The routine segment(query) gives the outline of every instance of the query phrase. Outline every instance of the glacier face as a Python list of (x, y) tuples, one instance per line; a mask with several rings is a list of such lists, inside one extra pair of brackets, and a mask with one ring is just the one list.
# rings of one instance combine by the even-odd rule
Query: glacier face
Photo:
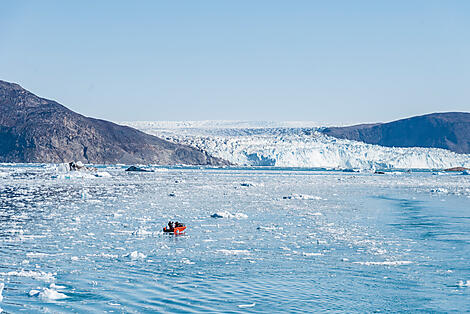
[(330, 137), (319, 132), (320, 127), (313, 122), (265, 122), (219, 121), (151, 122), (136, 121), (122, 123), (145, 132), (177, 143), (186, 144), (202, 149), (215, 156), (227, 160), (236, 165), (255, 166), (343, 168), (372, 169), (440, 169), (460, 166), (465, 167), (470, 167), (470, 154), (457, 154), (447, 150), (431, 148), (404, 148), (386, 147)]

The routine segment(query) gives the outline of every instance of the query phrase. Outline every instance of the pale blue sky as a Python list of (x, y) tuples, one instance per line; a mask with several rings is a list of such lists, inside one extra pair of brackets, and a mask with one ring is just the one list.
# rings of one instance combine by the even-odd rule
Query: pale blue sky
[(0, 79), (15, 82), (43, 97), (54, 99), (74, 110), (86, 115), (118, 121), (129, 120), (305, 120), (335, 123), (384, 121), (435, 111), (470, 111), (470, 1), (273, 1), (199, 1), (0, 1)]

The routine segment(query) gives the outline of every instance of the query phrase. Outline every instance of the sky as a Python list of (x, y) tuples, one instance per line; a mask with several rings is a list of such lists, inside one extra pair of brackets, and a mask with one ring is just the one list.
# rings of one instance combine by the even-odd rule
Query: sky
[(327, 124), (340, 124), (387, 121), (432, 112), (455, 111), (470, 111), (470, 1), (397, 0), (391, 1), (282, 1), (270, 0), (204, 1), (19, 1), (0, 1), (0, 80), (15, 82), (39, 96), (55, 100), (84, 115), (115, 121), (154, 120), (224, 120), (315, 121)]

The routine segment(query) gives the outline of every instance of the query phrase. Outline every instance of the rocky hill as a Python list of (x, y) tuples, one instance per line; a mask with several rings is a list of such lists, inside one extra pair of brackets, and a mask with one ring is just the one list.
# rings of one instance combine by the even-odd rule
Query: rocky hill
[(88, 163), (135, 163), (169, 165), (174, 164), (209, 165), (220, 165), (228, 163), (209, 155), (205, 152), (185, 145), (175, 144), (126, 126), (122, 126), (108, 121), (86, 117), (70, 110), (54, 101), (38, 97), (16, 84), (0, 81), (0, 162), (59, 162), (80, 161)]
[(470, 153), (470, 113), (458, 112), (450, 112), (448, 113), (436, 113), (413, 117), (388, 123), (370, 124), (360, 125), (345, 127), (332, 127), (323, 129), (322, 133), (339, 138), (353, 140), (390, 147), (421, 147), (444, 148), (459, 153)]

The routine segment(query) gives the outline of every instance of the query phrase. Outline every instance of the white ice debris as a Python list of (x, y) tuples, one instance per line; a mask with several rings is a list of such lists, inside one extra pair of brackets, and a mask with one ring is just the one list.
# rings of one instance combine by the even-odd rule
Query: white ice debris
[(235, 213), (233, 214), (227, 211), (220, 211), (211, 215), (212, 218), (230, 218), (241, 219), (245, 219), (249, 217), (246, 214), (242, 213)]
[(123, 256), (128, 257), (132, 260), (145, 259), (147, 257), (146, 255), (142, 253), (137, 251), (132, 251), (134, 252), (129, 253)]
[(0, 302), (4, 301), (3, 300), (3, 295), (2, 295), (5, 284), (3, 283), (4, 282), (0, 283)]
[(52, 288), (43, 288), (41, 292), (41, 290), (33, 289), (29, 291), (28, 295), (31, 297), (37, 297), (45, 301), (51, 301), (64, 299), (69, 297), (63, 293), (62, 293), (51, 287)]
[(359, 169), (411, 168), (440, 169), (455, 167), (470, 167), (470, 154), (457, 154), (444, 149), (424, 148), (406, 148), (386, 147), (330, 137), (318, 131), (314, 124), (299, 126), (272, 124), (266, 122), (259, 124), (267, 126), (261, 127), (257, 124), (243, 122), (203, 121), (201, 122), (127, 122), (126, 124), (137, 128), (150, 134), (160, 136), (181, 144), (187, 144), (207, 151), (212, 155), (229, 161), (234, 164), (252, 166), (305, 167), (313, 167)]
[(303, 194), (297, 194), (296, 193), (286, 196), (284, 196), (283, 199), (289, 199), (306, 200), (322, 200), (322, 198), (318, 196), (307, 195)]
[(434, 188), (436, 189), (431, 189), (430, 192), (433, 193), (441, 193), (445, 194), (449, 193), (448, 189), (444, 188)]
[(143, 237), (141, 236), (148, 236), (153, 234), (153, 232), (151, 231), (146, 230), (144, 227), (140, 227), (140, 228), (132, 232), (133, 235), (139, 236)]
[(187, 258), (182, 258), (180, 262), (183, 264), (186, 264), (191, 265), (196, 263), (194, 262), (193, 262)]
[(458, 282), (458, 286), (461, 287), (470, 287), (470, 280), (466, 280), (466, 282), (465, 282), (462, 280), (461, 280)]
[(23, 270), (17, 271), (13, 271), (0, 273), (1, 276), (10, 276), (25, 277), (29, 277), (38, 280), (46, 281), (47, 282), (55, 280), (54, 274), (50, 273), (51, 272), (35, 271), (26, 271), (22, 269)]
[(378, 262), (374, 262), (368, 261), (370, 262), (353, 262), (356, 264), (364, 265), (368, 266), (375, 265), (394, 266), (407, 265), (414, 263), (411, 261), (388, 261)]
[(316, 256), (320, 256), (324, 255), (322, 253), (314, 252), (302, 252), (302, 255), (307, 257)]
[(239, 250), (235, 249), (231, 250), (227, 249), (220, 249), (216, 251), (219, 253), (221, 253), (225, 255), (248, 255), (251, 253), (247, 250)]
[(107, 178), (112, 177), (110, 173), (101, 171), (102, 172), (99, 172), (95, 173), (95, 176), (98, 177), (102, 177)]
[(249, 304), (241, 304), (237, 306), (240, 308), (250, 308), (255, 306), (256, 304), (257, 303), (253, 303)]

